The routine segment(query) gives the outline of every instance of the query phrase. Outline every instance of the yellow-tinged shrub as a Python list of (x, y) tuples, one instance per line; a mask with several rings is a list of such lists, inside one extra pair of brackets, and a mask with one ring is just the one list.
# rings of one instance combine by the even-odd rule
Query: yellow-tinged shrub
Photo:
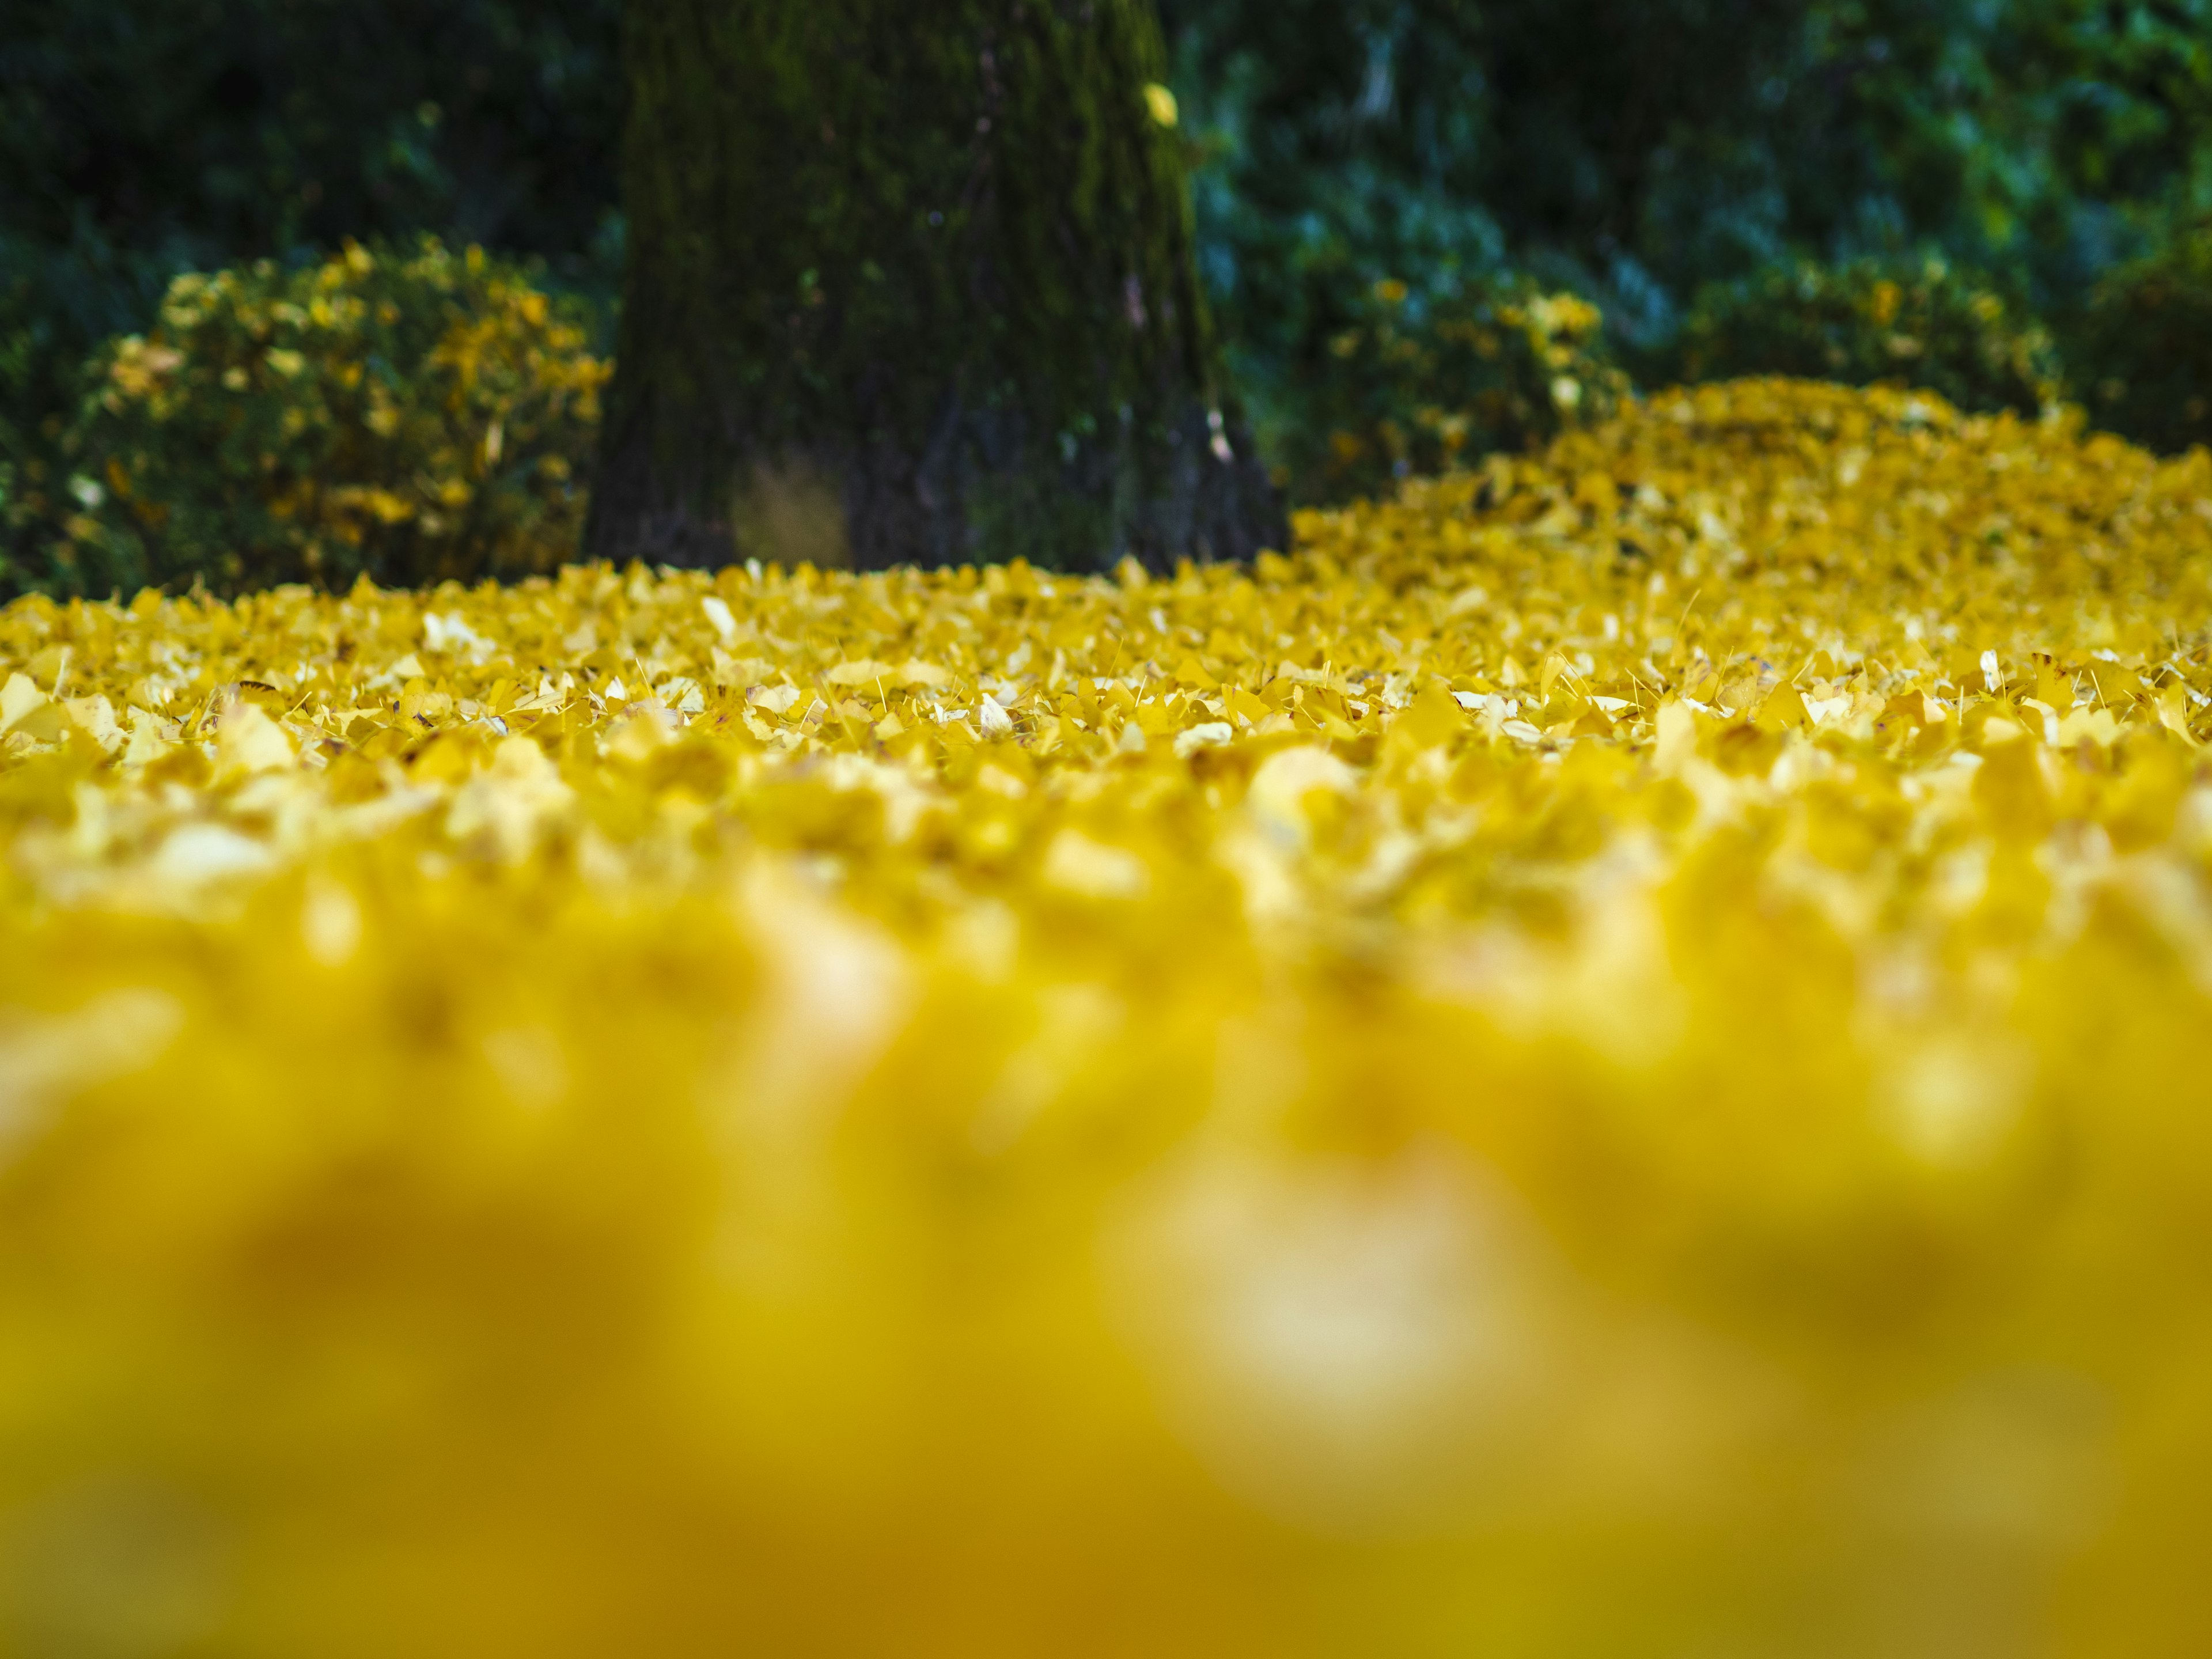
[(2212, 1625), (2201, 1496), (2212, 1475), (2212, 1138), (2203, 1053), (2212, 1023), (2211, 464), (1896, 394), (1758, 381), (1666, 395), (1547, 450), (1348, 514), (1305, 515), (1294, 556), (1176, 576), (576, 569), (510, 586), (12, 606), (0, 621), (0, 1638), (11, 1651), (235, 1654), (2174, 1654)]
[(2068, 349), (2081, 398), (2097, 421), (2141, 443), (2171, 451), (2212, 441), (2212, 223), (2200, 223), (2172, 236), (2148, 255), (2111, 272), (2100, 284), (2074, 327)]
[(1752, 374), (1801, 375), (1858, 385), (1881, 383), (1930, 388), (1964, 408), (1977, 410), (2010, 409), (2032, 416), (2063, 395), (2063, 374), (2054, 342), (2016, 299), (2008, 299), (1990, 280), (1932, 258), (1918, 262), (1864, 260), (1834, 267), (1803, 262), (1771, 266), (1748, 278), (1704, 289), (1685, 321), (1677, 354), (1680, 373), (1688, 380), (1723, 380)]
[(589, 355), (584, 325), (513, 266), (428, 240), (409, 251), (350, 247), (322, 264), (293, 271), (268, 264), (174, 281), (151, 333), (118, 341), (99, 362), (82, 432), (83, 514), (72, 526), (74, 580), (88, 591), (204, 583), (228, 593), (299, 580), (340, 590), (361, 575), (395, 584), (524, 576), (574, 557), (607, 366)]
[(1298, 398), (1306, 409), (1293, 429), (1278, 434), (1292, 491), (1337, 501), (1358, 492), (1387, 494), (1407, 477), (1462, 468), (1493, 452), (1525, 450), (1564, 431), (1595, 423), (1612, 414), (1629, 392), (1628, 380), (1605, 349), (1600, 310), (1571, 293), (1548, 292), (1526, 278), (1446, 283), (1417, 295), (1397, 280), (1376, 283), (1351, 325), (1330, 338), (1326, 358), (1300, 375)]

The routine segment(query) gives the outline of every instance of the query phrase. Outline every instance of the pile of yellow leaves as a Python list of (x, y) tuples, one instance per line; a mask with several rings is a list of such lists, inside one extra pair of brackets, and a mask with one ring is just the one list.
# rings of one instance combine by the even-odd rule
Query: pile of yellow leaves
[(0, 632), (0, 1649), (46, 1655), (2176, 1654), (2212, 1630), (2212, 457), (2164, 461), (2058, 422), (1964, 419), (1929, 398), (1749, 381), (1657, 397), (1545, 453), (1302, 522), (1294, 555), (1164, 578), (580, 568), (514, 586), (12, 606)]

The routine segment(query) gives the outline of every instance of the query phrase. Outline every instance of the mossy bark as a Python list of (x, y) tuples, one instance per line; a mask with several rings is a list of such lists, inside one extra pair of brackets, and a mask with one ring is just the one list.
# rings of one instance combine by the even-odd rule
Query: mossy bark
[(1182, 556), (1239, 559), (1283, 540), (1282, 512), (1225, 390), (1198, 284), (1180, 142), (1152, 107), (1164, 52), (1148, 0), (630, 0), (623, 42), (630, 105), (623, 170), (631, 246), (623, 319), (588, 543), (595, 556), (699, 565), (744, 556), (842, 558), (863, 568), (1024, 557), (1061, 568), (1100, 568), (1131, 553), (1157, 568)]

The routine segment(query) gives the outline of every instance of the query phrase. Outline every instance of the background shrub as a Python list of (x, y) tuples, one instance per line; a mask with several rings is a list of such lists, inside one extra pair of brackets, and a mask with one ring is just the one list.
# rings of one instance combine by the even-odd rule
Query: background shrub
[(1863, 261), (1834, 269), (1802, 263), (1766, 270), (1748, 279), (1707, 289), (1685, 323), (1674, 377), (1693, 380), (1775, 374), (1865, 385), (1892, 381), (1934, 390), (1963, 410), (2035, 411), (2062, 396), (2058, 359), (2048, 332), (1990, 287), (1936, 258), (1910, 266)]
[(428, 240), (404, 253), (353, 246), (321, 265), (287, 271), (270, 264), (174, 280), (150, 334), (122, 338), (98, 359), (75, 447), (81, 466), (70, 486), (81, 506), (61, 554), (76, 584), (94, 591), (204, 580), (225, 592), (302, 580), (336, 588), (364, 574), (382, 584), (409, 586), (543, 571), (574, 555), (606, 367), (588, 351), (586, 327), (510, 265)]
[(173, 276), (274, 261), (291, 267), (317, 263), (352, 240), (411, 245), (422, 234), (544, 263), (543, 280), (560, 291), (611, 298), (622, 258), (613, 161), (621, 83), (615, 66), (621, 0), (9, 0), (0, 31), (0, 599), (27, 586), (70, 588), (66, 521), (82, 514), (64, 447), (83, 394), (83, 367), (111, 337), (150, 331)]
[(1907, 260), (1936, 251), (1957, 269), (2002, 271), (2036, 313), (2054, 317), (2081, 301), (2102, 272), (2153, 247), (2168, 214), (2212, 204), (2212, 0), (1160, 0), (1176, 57), (1176, 87), (1199, 163), (1196, 198), (1201, 258), (1243, 385), (1261, 405), (1318, 363), (1372, 283), (1454, 264), (1467, 272), (1522, 270), (1597, 302), (1618, 346), (1638, 361), (1669, 351), (1698, 292), (1778, 265)]
[(2153, 447), (2172, 451), (2212, 441), (2212, 226), (2201, 226), (2177, 236), (2157, 252), (2116, 270), (2100, 283), (2068, 342), (2078, 393), (2095, 422)]
[(1547, 293), (1526, 280), (1487, 279), (1416, 294), (1402, 281), (1374, 283), (1352, 325), (1332, 337), (1319, 371), (1307, 380), (1273, 441), (1293, 495), (1319, 498), (1382, 492), (1408, 474), (1440, 472), (1495, 450), (1528, 447), (1571, 425), (1610, 414), (1627, 391), (1626, 378), (1605, 352), (1602, 317), (1595, 307), (1568, 293)]

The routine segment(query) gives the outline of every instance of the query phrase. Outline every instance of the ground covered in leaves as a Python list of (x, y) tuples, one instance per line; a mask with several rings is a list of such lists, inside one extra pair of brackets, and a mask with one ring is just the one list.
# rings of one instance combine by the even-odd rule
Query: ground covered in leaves
[(1755, 381), (1658, 397), (1546, 453), (1303, 522), (1291, 556), (1174, 576), (574, 569), (513, 587), (10, 607), (0, 633), (0, 1632), (9, 1651), (97, 1655), (2173, 1653), (2212, 1627), (2202, 1494), (2212, 1473), (2212, 458), (2164, 461), (2063, 424), (1962, 419), (1931, 398)]

